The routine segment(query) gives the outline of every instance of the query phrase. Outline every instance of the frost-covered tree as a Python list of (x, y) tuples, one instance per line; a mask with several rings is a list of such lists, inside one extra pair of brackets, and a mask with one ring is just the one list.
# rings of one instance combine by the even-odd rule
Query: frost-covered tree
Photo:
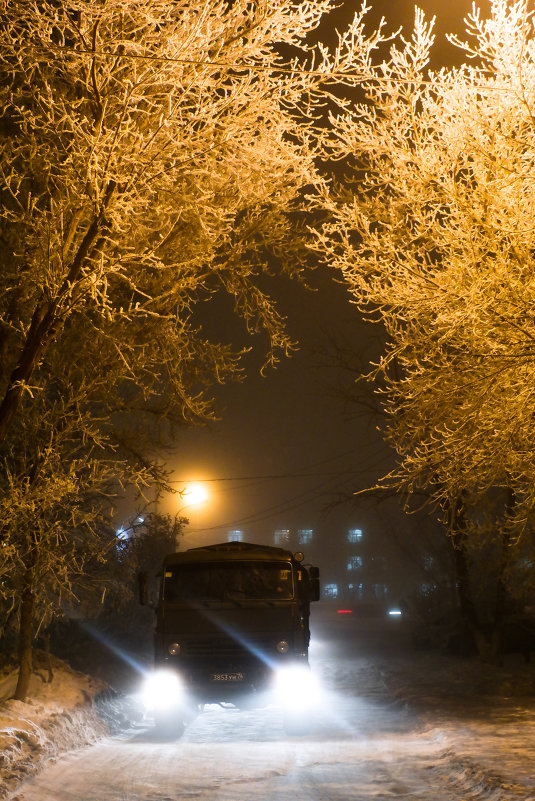
[[(38, 369), (44, 390), (35, 394), (31, 404), (22, 404), (2, 451), (0, 516), (6, 579), (1, 588), (4, 609), (19, 626), (20, 671), (16, 697), (26, 696), (31, 670), (32, 639), (36, 634), (45, 632), (54, 618), (70, 611), (91, 607), (117, 582), (116, 540), (110, 512), (120, 484), (148, 485), (154, 477), (147, 442), (155, 427), (142, 420), (128, 433), (128, 419), (139, 410), (109, 379), (110, 371), (109, 357), (102, 339), (77, 336), (72, 323), (69, 328), (71, 350), (51, 351), (45, 367)], [(98, 359), (99, 369), (87, 370)]]
[[(183, 414), (204, 414), (207, 408), (183, 374), (190, 355), (210, 351), (192, 321), (192, 304), (221, 289), (229, 293), (249, 326), (267, 329), (273, 349), (286, 348), (287, 341), (272, 302), (255, 283), (266, 266), (266, 248), (286, 254), (289, 215), (300, 189), (311, 177), (306, 140), (291, 112), (302, 95), (303, 79), (290, 73), (275, 74), (275, 41), (295, 46), (317, 23), (328, 2), (291, 6), (285, 1), (267, 4), (154, 0), (97, 3), (79, 0), (72, 2), (3, 2), (0, 36), (1, 107), (2, 331), (3, 378), (0, 411), (0, 442), (4, 438), (23, 398), (33, 393), (34, 373), (50, 347), (59, 345), (70, 316), (84, 314), (88, 333), (112, 336), (127, 371), (140, 350), (149, 351), (145, 377), (132, 364), (131, 381), (142, 387), (163, 378), (171, 383)], [(211, 369), (224, 372), (228, 354), (218, 346), (211, 351)], [(295, 273), (299, 269), (289, 257), (281, 268)]]
[(268, 290), (271, 276), (303, 277), (303, 191), (317, 183), (314, 159), (318, 138), (312, 131), (316, 102), (331, 78), (352, 68), (353, 52), (370, 50), (377, 39), (364, 37), (358, 16), (339, 50), (311, 52), (305, 41), (331, 6), (331, 0), (232, 0), (0, 0), (0, 440), (2, 511), (1, 591), (27, 614), (40, 607), (44, 574), (53, 581), (45, 603), (60, 605), (82, 563), (73, 541), (87, 543), (110, 504), (111, 484), (143, 486), (165, 478), (156, 447), (163, 439), (169, 444), (176, 424), (213, 417), (210, 386), (241, 375), (240, 354), (211, 323), (212, 339), (202, 330), (214, 296), (225, 295), (249, 334), (262, 332), (267, 362), (275, 363), (290, 347), (283, 320)]
[[(452, 39), (466, 54), (466, 64), (430, 73), (428, 63), (433, 40), (432, 26), (417, 9), (412, 39), (401, 39), (367, 85), (365, 99), (357, 104), (348, 99), (333, 121), (332, 153), (345, 169), (345, 188), (324, 198), (331, 219), (319, 233), (319, 247), (344, 274), (361, 309), (386, 327), (386, 348), (373, 377), (380, 379), (383, 404), (388, 416), (386, 433), (398, 456), (398, 468), (384, 481), (409, 493), (425, 491), (444, 514), (454, 541), (465, 610), (475, 628), (484, 629), (484, 621), (476, 613), (477, 599), (466, 591), (470, 569), (477, 568), (486, 603), (481, 605), (494, 627), (500, 623), (505, 593), (519, 587), (519, 575), (532, 557), (532, 519), (535, 502), (535, 225), (535, 43), (533, 20), (526, 1), (492, 0), (488, 18), (475, 8), (467, 21), (466, 42)], [(490, 583), (494, 586), (492, 603), (487, 589)]]

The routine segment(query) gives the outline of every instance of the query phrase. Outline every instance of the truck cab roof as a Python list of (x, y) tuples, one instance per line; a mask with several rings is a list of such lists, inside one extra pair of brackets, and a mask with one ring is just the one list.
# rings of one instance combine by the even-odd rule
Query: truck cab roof
[(258, 545), (244, 542), (225, 542), (223, 543), (189, 549), (185, 551), (170, 554), (165, 557), (164, 564), (168, 566), (177, 564), (222, 561), (233, 561), (237, 559), (245, 561), (265, 561), (273, 560), (294, 561), (294, 556), (291, 551), (273, 546)]

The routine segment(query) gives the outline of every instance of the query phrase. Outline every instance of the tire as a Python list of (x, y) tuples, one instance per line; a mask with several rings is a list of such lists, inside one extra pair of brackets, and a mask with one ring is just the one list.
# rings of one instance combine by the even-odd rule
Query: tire
[(182, 716), (178, 712), (173, 715), (159, 713), (161, 714), (155, 714), (155, 734), (158, 739), (164, 741), (171, 741), (178, 740), (184, 733), (186, 726)]
[(293, 711), (285, 710), (283, 717), (283, 726), (285, 733), (289, 736), (304, 736), (310, 734), (312, 727), (312, 721), (310, 713), (291, 710)]

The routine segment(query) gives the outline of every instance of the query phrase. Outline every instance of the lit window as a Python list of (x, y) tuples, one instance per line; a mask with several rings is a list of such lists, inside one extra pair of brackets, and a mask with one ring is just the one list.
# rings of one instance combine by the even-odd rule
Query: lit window
[(275, 531), (274, 540), (276, 545), (280, 545), (285, 546), (289, 545), (290, 539), (290, 530), (286, 529), (283, 529)]
[(229, 531), (228, 536), (228, 541), (231, 542), (242, 542), (243, 538), (243, 531), (241, 530), (236, 530), (238, 529)]
[(348, 542), (352, 543), (356, 543), (362, 541), (363, 533), (361, 529), (350, 529), (347, 536)]
[(313, 529), (303, 529), (298, 531), (298, 542), (300, 545), (304, 545), (308, 544), (312, 541), (313, 537)]
[(337, 584), (333, 583), (331, 584), (325, 584), (322, 589), (322, 593), (324, 598), (337, 598), (338, 594), (338, 588)]
[(348, 561), (347, 565), (347, 569), (351, 571), (352, 570), (356, 570), (362, 567), (362, 557), (358, 556), (351, 556)]

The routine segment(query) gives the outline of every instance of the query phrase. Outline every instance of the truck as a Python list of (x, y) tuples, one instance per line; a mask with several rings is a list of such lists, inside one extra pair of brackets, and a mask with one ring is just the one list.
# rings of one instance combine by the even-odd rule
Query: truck
[[(155, 641), (155, 669), (147, 681), (147, 702), (152, 708), (157, 728), (163, 733), (180, 735), (191, 717), (206, 704), (232, 705), (239, 707), (265, 704), (266, 695), (278, 694), (285, 708), (284, 720), (287, 731), (298, 729), (301, 724), (299, 710), (303, 705), (303, 692), (310, 678), (308, 656), (310, 636), (309, 620), (310, 603), (320, 598), (319, 568), (305, 565), (303, 554), (276, 547), (242, 542), (226, 542), (169, 554), (164, 558), (156, 614)], [(142, 583), (142, 602), (148, 601)]]

